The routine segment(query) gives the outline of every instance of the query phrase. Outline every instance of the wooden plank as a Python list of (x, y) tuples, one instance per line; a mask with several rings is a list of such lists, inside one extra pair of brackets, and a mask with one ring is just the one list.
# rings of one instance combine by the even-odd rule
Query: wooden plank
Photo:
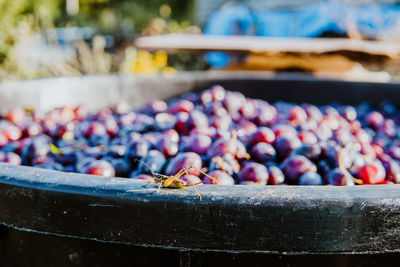
[(363, 53), (380, 56), (386, 56), (392, 58), (397, 58), (400, 54), (400, 43), (395, 43), (379, 41), (372, 41), (338, 38), (283, 38), (250, 36), (217, 36), (205, 35), (183, 34), (170, 34), (166, 35), (139, 37), (135, 40), (135, 44), (139, 49), (154, 50), (165, 50), (170, 52), (185, 51), (199, 52), (216, 51), (247, 53), (278, 53), (282, 52), (297, 53), (321, 53), (344, 52), (354, 52)]

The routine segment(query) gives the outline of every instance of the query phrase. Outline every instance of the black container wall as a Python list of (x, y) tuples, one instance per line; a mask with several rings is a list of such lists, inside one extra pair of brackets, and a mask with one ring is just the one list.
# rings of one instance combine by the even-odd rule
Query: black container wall
[[(365, 265), (395, 265), (399, 262), (400, 236), (400, 185), (342, 187), (285, 187), (203, 186), (199, 187), (204, 200), (200, 202), (193, 190), (159, 190), (153, 187), (143, 188), (143, 182), (117, 178), (112, 179), (0, 164), (0, 221), (3, 226), (0, 232), (0, 264), (12, 266), (65, 266), (69, 265), (110, 266), (119, 263), (140, 266), (168, 266), (263, 265), (267, 263), (278, 266), (315, 265), (342, 266)], [(265, 99), (272, 102), (278, 100), (324, 104), (334, 101), (351, 104), (356, 104), (366, 101), (377, 104), (384, 100), (390, 100), (400, 106), (400, 85), (395, 83), (362, 83), (320, 80), (299, 76), (251, 77), (247, 76), (216, 76), (200, 73), (180, 75), (174, 78), (146, 78), (119, 76), (75, 77), (4, 83), (0, 85), (0, 109), (4, 111), (16, 105), (31, 106), (38, 103), (43, 110), (62, 105), (88, 104), (94, 110), (124, 99), (138, 107), (153, 98), (168, 99), (186, 92), (204, 89), (213, 84), (220, 84), (231, 90), (242, 91), (246, 96)]]

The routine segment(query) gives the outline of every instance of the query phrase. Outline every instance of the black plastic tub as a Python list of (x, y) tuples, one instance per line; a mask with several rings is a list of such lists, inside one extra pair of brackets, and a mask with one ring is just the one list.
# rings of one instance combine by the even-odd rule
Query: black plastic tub
[[(271, 264), (275, 266), (320, 265), (334, 266), (367, 265), (397, 266), (400, 258), (400, 185), (379, 185), (347, 187), (315, 186), (262, 187), (202, 185), (198, 187), (203, 199), (199, 200), (193, 189), (181, 190), (160, 189), (153, 186), (143, 187), (144, 182), (120, 178), (107, 178), (0, 164), (0, 266), (62, 266), (66, 265), (111, 266), (122, 264), (141, 266), (212, 266), (219, 265), (254, 266)], [(242, 91), (246, 96), (261, 98), (271, 101), (281, 100), (325, 104), (335, 101), (356, 105), (365, 100), (375, 104), (388, 99), (400, 106), (400, 83), (367, 83), (320, 80), (307, 76), (284, 75), (268, 77), (195, 73), (179, 75), (173, 78), (142, 78), (130, 76), (105, 76), (60, 78), (0, 83), (0, 109), (4, 111), (15, 105), (28, 106), (38, 105), (44, 110), (63, 105), (87, 104), (94, 110), (124, 99), (137, 107), (154, 97), (167, 99), (190, 91), (204, 89), (213, 84), (220, 84), (231, 90)]]

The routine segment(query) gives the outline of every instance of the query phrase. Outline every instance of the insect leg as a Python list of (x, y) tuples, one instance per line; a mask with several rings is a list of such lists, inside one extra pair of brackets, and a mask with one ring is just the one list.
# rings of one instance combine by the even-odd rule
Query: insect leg
[[(201, 202), (202, 198), (196, 186), (196, 184), (194, 184), (190, 177), (190, 175), (185, 167), (183, 167), (183, 169), (189, 180), (191, 184), (191, 186), (193, 186)], [(199, 184), (198, 182), (197, 184)]]
[(184, 173), (184, 169), (181, 169), (180, 171), (173, 176), (172, 176), (168, 179), (164, 181), (163, 185), (164, 187), (168, 187), (173, 181), (180, 178)]
[(206, 173), (204, 172), (200, 169), (194, 166), (191, 166), (187, 169), (189, 170), (193, 168), (194, 169), (198, 171), (212, 180), (217, 184), (218, 184), (218, 181), (217, 180)]

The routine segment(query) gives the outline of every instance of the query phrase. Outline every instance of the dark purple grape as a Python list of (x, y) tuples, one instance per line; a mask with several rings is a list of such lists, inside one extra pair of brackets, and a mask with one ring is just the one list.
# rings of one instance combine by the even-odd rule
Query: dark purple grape
[(236, 156), (237, 148), (236, 143), (237, 142), (231, 139), (226, 140), (222, 139), (219, 139), (213, 144), (212, 145), (208, 151), (207, 154), (209, 158), (213, 158), (213, 157), (226, 154), (230, 154), (234, 156)]
[(211, 138), (206, 135), (200, 134), (194, 134), (196, 135), (191, 135), (190, 137), (185, 144), (185, 151), (195, 152), (196, 153), (202, 155), (207, 153), (207, 152), (210, 148), (212, 142)]
[(284, 136), (279, 136), (276, 141), (275, 146), (276, 151), (278, 155), (281, 159), (283, 159), (289, 156), (292, 152), (294, 150), (301, 146), (301, 142), (296, 136), (292, 137)]
[(157, 130), (160, 131), (168, 130), (173, 129), (177, 120), (175, 116), (171, 114), (167, 113), (160, 113), (155, 116), (155, 125)]
[(326, 160), (320, 160), (317, 164), (317, 169), (318, 173), (320, 173), (324, 178), (326, 174), (331, 171), (331, 168), (329, 164)]
[(334, 168), (336, 169), (333, 169), (327, 173), (327, 183), (330, 184), (338, 186), (341, 186), (354, 185), (354, 181), (349, 177), (344, 174), (339, 168)]
[(311, 160), (315, 161), (318, 160), (321, 154), (321, 148), (319, 145), (315, 144), (304, 144), (293, 150), (291, 154), (294, 155), (302, 155), (306, 157)]
[(357, 117), (357, 112), (355, 108), (351, 106), (346, 106), (342, 108), (340, 112), (341, 116), (345, 118), (346, 120), (351, 121), (355, 120)]
[(399, 161), (397, 161), (390, 159), (386, 161), (382, 161), (384, 167), (386, 171), (386, 179), (393, 182), (394, 183), (399, 184), (400, 182), (400, 166), (398, 162)]
[(187, 124), (187, 122), (189, 118), (189, 114), (185, 112), (180, 112), (176, 114), (176, 119), (175, 123), (174, 128), (178, 133), (184, 134), (188, 132), (189, 130)]
[(77, 163), (75, 165), (76, 170), (80, 173), (86, 173), (86, 171), (91, 163), (97, 159), (90, 157), (84, 157), (77, 161)]
[(191, 101), (184, 99), (183, 100), (179, 100), (174, 102), (169, 105), (168, 112), (172, 114), (175, 114), (179, 112), (185, 112), (189, 113), (193, 111), (194, 109), (194, 105)]
[(195, 110), (190, 113), (187, 121), (187, 125), (188, 129), (199, 128), (205, 128), (209, 126), (209, 124), (208, 117), (202, 112), (198, 110)]
[(200, 183), (202, 182), (200, 178), (197, 176), (189, 174), (189, 176), (185, 174), (180, 177), (180, 180), (184, 181), (186, 184), (187, 185), (191, 185), (195, 184), (195, 185)]
[(225, 90), (222, 86), (218, 85), (215, 85), (210, 88), (210, 91), (212, 98), (213, 101), (223, 101), (226, 95), (226, 91)]
[(189, 174), (191, 174), (195, 176), (199, 176), (200, 175), (200, 171), (198, 170), (202, 168), (202, 163), (201, 159), (199, 155), (193, 152), (187, 152), (183, 153), (180, 153), (176, 156), (168, 163), (165, 171), (166, 175), (174, 175), (176, 174), (184, 168), (186, 168)]
[(84, 136), (88, 138), (93, 135), (103, 135), (107, 133), (105, 126), (101, 123), (96, 121), (90, 123), (84, 133)]
[(34, 138), (29, 142), (29, 143), (22, 148), (21, 153), (22, 164), (27, 165), (31, 165), (33, 160), (36, 158), (41, 157), (45, 157), (49, 152), (49, 139), (39, 136)]
[(365, 184), (378, 184), (383, 182), (386, 176), (385, 168), (383, 166), (380, 162), (381, 161), (375, 161), (375, 162), (367, 164), (360, 168), (357, 173), (357, 177), (361, 179), (362, 179)]
[[(161, 100), (154, 100), (149, 102), (148, 102), (143, 109), (145, 112), (155, 114), (161, 113), (167, 111), (168, 107), (167, 103), (165, 101)], [(125, 111), (124, 113), (126, 113)]]
[(285, 124), (277, 124), (279, 125), (275, 125), (272, 129), (276, 138), (277, 138), (281, 136), (285, 136), (289, 139), (297, 137), (297, 132), (295, 128), (289, 125)]
[(129, 176), (131, 169), (131, 165), (129, 162), (122, 158), (117, 158), (119, 159), (114, 159), (110, 162), (114, 168), (115, 170), (115, 176), (120, 177), (129, 177)]
[(384, 122), (384, 118), (382, 114), (376, 111), (372, 111), (374, 112), (369, 113), (365, 118), (366, 123), (371, 127), (375, 129), (377, 129), (382, 126)]
[(313, 105), (303, 105), (304, 110), (306, 113), (309, 119), (316, 121), (320, 121), (322, 119), (323, 115), (319, 108), (317, 106)]
[(54, 170), (59, 171), (63, 171), (64, 169), (64, 167), (59, 163), (52, 161), (48, 161), (43, 163), (38, 164), (34, 164), (33, 166), (39, 168)]
[(307, 120), (307, 114), (305, 110), (302, 107), (298, 106), (294, 105), (296, 106), (291, 107), (288, 113), (288, 121), (289, 121), (291, 125), (295, 125), (296, 126), (305, 123)]
[(246, 103), (246, 99), (241, 93), (237, 92), (227, 92), (223, 101), (225, 107), (229, 113), (233, 114), (238, 113), (242, 106)]
[(251, 162), (253, 163), (248, 163), (239, 171), (238, 176), (240, 182), (247, 181), (252, 181), (260, 185), (267, 185), (269, 176), (267, 168), (263, 165), (258, 163)]
[[(174, 175), (186, 168), (194, 177), (201, 178), (208, 184), (211, 180), (198, 169), (215, 174), (222, 184), (231, 184), (235, 182), (242, 184), (315, 184), (354, 185), (353, 176), (368, 184), (387, 184), (400, 182), (400, 127), (400, 116), (396, 107), (385, 101), (376, 109), (366, 102), (357, 107), (334, 104), (320, 107), (308, 104), (298, 105), (281, 101), (271, 104), (263, 100), (247, 98), (242, 93), (227, 91), (221, 86), (214, 86), (208, 90), (198, 93), (190, 92), (168, 103), (161, 100), (151, 101), (141, 109), (135, 110), (126, 103), (119, 103), (91, 114), (86, 107), (60, 107), (44, 113), (39, 110), (25, 110), (21, 108), (14, 108), (0, 118), (0, 161), (12, 164), (22, 164), (58, 170), (111, 176), (136, 177), (142, 173), (152, 174), (147, 164), (159, 174)], [(349, 173), (341, 173), (345, 168)]]
[(268, 170), (269, 175), (268, 184), (273, 185), (277, 185), (281, 184), (285, 181), (285, 177), (283, 173), (279, 167), (275, 166), (270, 166), (269, 165)]
[(257, 131), (252, 134), (250, 138), (250, 146), (252, 146), (258, 143), (262, 142), (270, 144), (273, 144), (275, 140), (275, 135), (273, 131), (269, 128), (265, 127), (259, 127)]
[(281, 168), (286, 178), (287, 182), (291, 183), (292, 184), (297, 184), (299, 179), (301, 175), (307, 172), (316, 172), (317, 170), (316, 166), (308, 159), (306, 157), (299, 155), (294, 155), (289, 157), (281, 164)]
[(215, 179), (208, 178), (210, 177), (205, 176), (203, 180), (204, 182), (204, 184), (212, 184), (227, 185), (231, 185), (235, 184), (235, 182), (232, 176), (223, 171), (218, 170), (214, 170), (214, 171), (208, 173), (208, 175)]
[(164, 156), (160, 151), (154, 150), (150, 150), (145, 157), (142, 158), (139, 162), (137, 170), (140, 174), (141, 173), (152, 175), (154, 173), (162, 173), (162, 171), (167, 161), (166, 160)]
[(128, 145), (128, 148), (126, 152), (126, 158), (131, 162), (133, 162), (135, 159), (139, 159), (146, 156), (148, 152), (149, 148), (149, 143), (143, 140), (139, 140), (133, 142)]
[(22, 161), (19, 155), (13, 152), (4, 152), (0, 151), (0, 162), (4, 162), (13, 165), (21, 165)]
[(166, 135), (163, 135), (159, 137), (157, 142), (155, 143), (154, 147), (161, 152), (167, 157), (171, 157), (175, 156), (178, 152), (178, 145), (176, 142), (172, 141), (171, 137), (170, 137)]
[(322, 178), (318, 173), (314, 172), (307, 172), (303, 174), (302, 174), (299, 179), (299, 185), (322, 185), (324, 184)]
[(90, 145), (93, 146), (107, 146), (109, 144), (110, 140), (109, 135), (105, 134), (92, 134), (89, 139)]
[(303, 131), (298, 134), (298, 136), (299, 140), (303, 143), (311, 144), (315, 144), (319, 141), (318, 140), (315, 134), (309, 131)]
[(106, 155), (116, 158), (119, 158), (124, 157), (125, 154), (127, 150), (126, 146), (121, 144), (116, 145), (116, 144), (114, 145), (110, 145), (107, 150)]
[(115, 175), (115, 171), (113, 167), (109, 162), (102, 160), (96, 160), (91, 162), (90, 162), (86, 170), (86, 174), (96, 175), (101, 176), (110, 177), (114, 177)]
[(261, 163), (275, 160), (276, 156), (276, 152), (273, 146), (267, 143), (261, 142), (259, 143), (258, 143), (254, 146), (253, 147), (251, 151), (254, 159), (259, 162)]

